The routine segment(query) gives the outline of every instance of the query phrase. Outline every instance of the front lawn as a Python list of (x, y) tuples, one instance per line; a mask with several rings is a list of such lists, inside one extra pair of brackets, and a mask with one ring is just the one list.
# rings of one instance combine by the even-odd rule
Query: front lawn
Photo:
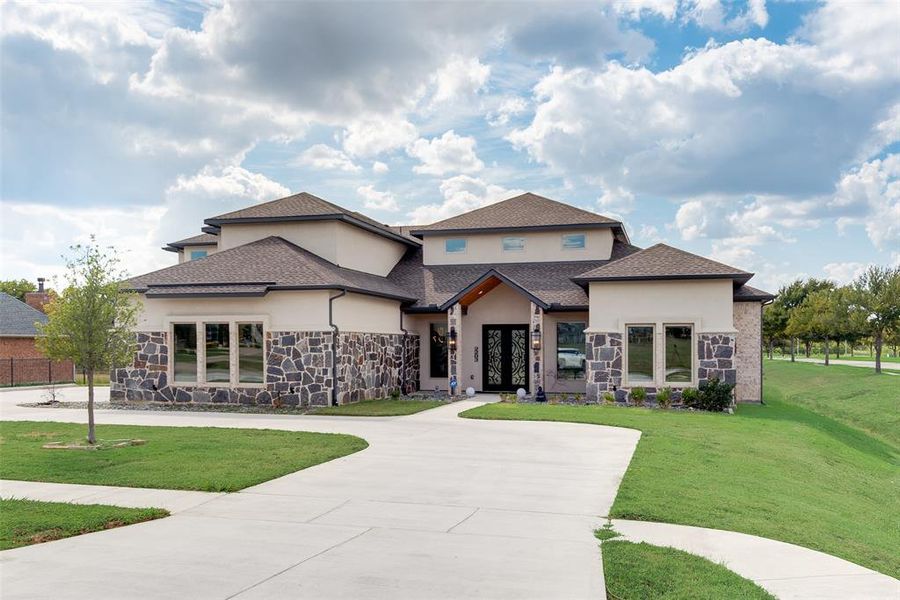
[(848, 425), (855, 427), (900, 448), (900, 375), (876, 374), (873, 369), (836, 365), (825, 366), (807, 363), (793, 363), (776, 360), (768, 361), (764, 365), (766, 384), (772, 383), (773, 398), (781, 399), (793, 405), (803, 406), (823, 415), (829, 416)]
[(50, 422), (0, 422), (0, 478), (34, 481), (154, 488), (233, 492), (296, 471), (362, 450), (368, 446), (364, 439), (348, 435), (305, 432), (216, 428), (101, 425), (97, 427), (98, 438), (107, 440), (133, 438), (147, 440), (145, 445), (106, 450), (50, 450), (42, 448), (43, 444), (53, 441), (73, 441), (83, 439), (86, 433), (86, 425)]
[(616, 540), (610, 540), (602, 543), (603, 563), (607, 589), (613, 598), (624, 600), (641, 600), (651, 598), (658, 600), (691, 600), (748, 599), (773, 600), (774, 597), (751, 581), (740, 576), (725, 567), (698, 556), (676, 549)]
[(312, 409), (309, 414), (320, 415), (347, 416), (399, 416), (413, 414), (447, 404), (440, 401), (408, 400), (392, 399), (388, 398), (375, 400), (365, 401), (337, 406), (331, 406)]
[(122, 526), (164, 517), (170, 514), (165, 510), (153, 508), (126, 508), (103, 505), (82, 505), (63, 503), (10, 499), (0, 499), (0, 550), (4, 550)]
[[(897, 479), (899, 448), (859, 430), (786, 401), (785, 390), (792, 389), (794, 373), (769, 368), (766, 380), (766, 405), (740, 405), (735, 415), (598, 406), (576, 406), (493, 403), (461, 413), (469, 418), (565, 421), (630, 427), (643, 433), (610, 513), (612, 517), (710, 527), (758, 535), (820, 550), (896, 577), (900, 574), (900, 533), (895, 522), (900, 509)], [(827, 395), (830, 388), (820, 388), (818, 395)], [(897, 380), (884, 375), (885, 385)]]

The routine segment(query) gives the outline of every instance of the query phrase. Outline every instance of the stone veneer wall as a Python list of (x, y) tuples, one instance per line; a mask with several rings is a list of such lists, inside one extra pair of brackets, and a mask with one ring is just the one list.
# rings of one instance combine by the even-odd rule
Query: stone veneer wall
[(457, 382), (457, 386), (455, 391), (457, 395), (461, 393), (462, 383), (461, 373), (459, 371), (460, 360), (458, 355), (459, 350), (462, 346), (462, 305), (457, 303), (450, 307), (447, 312), (448, 318), (448, 341), (450, 332), (455, 330), (457, 337), (457, 343), (456, 348), (448, 348), (448, 380), (447, 389), (449, 393), (453, 389), (450, 385), (450, 381), (455, 377)]
[(587, 402), (600, 402), (605, 392), (615, 389), (619, 392), (622, 380), (623, 354), (622, 334), (615, 332), (607, 332), (603, 333), (586, 333), (586, 344), (589, 354), (586, 367), (587, 397)]
[(733, 304), (734, 323), (737, 330), (737, 338), (735, 350), (735, 363), (737, 383), (735, 391), (737, 402), (757, 402), (761, 400), (762, 386), (762, 349), (761, 330), (762, 306), (760, 302), (737, 302)]
[[(166, 332), (138, 333), (135, 357), (131, 366), (112, 369), (110, 378), (112, 400), (278, 405), (308, 407), (329, 405), (331, 399), (332, 381), (332, 331), (305, 332), (277, 331), (267, 332), (265, 344), (266, 366), (266, 386), (194, 385), (173, 385), (168, 371), (169, 349)], [(388, 395), (400, 385), (400, 357), (404, 347), (403, 335), (341, 333), (341, 346), (338, 353), (340, 375), (348, 374), (347, 381), (339, 381), (339, 393), (343, 392), (342, 402)], [(408, 336), (405, 345), (407, 356), (412, 358), (407, 366), (407, 380), (418, 381), (418, 336)]]
[[(393, 393), (401, 391), (403, 353), (408, 348), (412, 350), (408, 338), (418, 336), (407, 336), (407, 343), (405, 348), (403, 334), (388, 334), (341, 332), (339, 336), (338, 357), (338, 402), (342, 404), (390, 396)], [(414, 349), (418, 351), (417, 343)]]
[(734, 356), (736, 335), (729, 333), (705, 333), (698, 335), (698, 346), (697, 350), (699, 363), (698, 374), (698, 382), (701, 387), (705, 382), (715, 378), (730, 384), (736, 384), (736, 372)]
[(544, 387), (543, 348), (534, 349), (531, 340), (531, 333), (536, 329), (541, 332), (542, 336), (547, 334), (543, 329), (543, 309), (538, 305), (531, 301), (530, 306), (530, 328), (527, 333), (527, 338), (526, 342), (529, 348), (529, 354), (531, 358), (531, 372), (529, 376), (530, 386), (532, 394), (536, 394), (539, 387)]

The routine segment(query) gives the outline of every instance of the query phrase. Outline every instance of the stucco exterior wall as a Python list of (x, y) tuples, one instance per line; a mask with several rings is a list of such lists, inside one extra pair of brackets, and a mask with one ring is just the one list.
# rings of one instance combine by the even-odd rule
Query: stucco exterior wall
[(342, 267), (386, 276), (404, 254), (406, 246), (348, 224), (336, 221), (298, 221), (278, 223), (244, 223), (223, 225), (220, 232), (219, 250), (225, 250), (271, 236), (279, 236), (329, 261)]
[(711, 332), (719, 333), (734, 332), (733, 311), (733, 285), (731, 280), (689, 280), (681, 281), (601, 282), (590, 282), (590, 332), (624, 332), (625, 325), (631, 323), (695, 323), (696, 333)]
[[(606, 260), (610, 258), (613, 241), (613, 235), (611, 229), (591, 229), (579, 230), (549, 230), (500, 233), (481, 233), (425, 236), (423, 260), (425, 264), (473, 264), (496, 263), (540, 262), (591, 260)], [(563, 249), (562, 244), (562, 234), (577, 234), (586, 235), (585, 249)], [(466, 238), (468, 248), (462, 253), (445, 253), (445, 241), (450, 238)], [(503, 251), (502, 239), (509, 236), (525, 238), (525, 248), (520, 251)]]
[(178, 263), (189, 262), (191, 259), (191, 253), (195, 251), (206, 251), (208, 256), (214, 254), (218, 251), (218, 245), (206, 245), (202, 246), (189, 246), (183, 249), (178, 252)]
[(762, 304), (758, 302), (735, 302), (734, 307), (734, 322), (737, 332), (735, 360), (737, 371), (737, 383), (735, 391), (737, 401), (752, 402), (760, 402), (762, 390), (762, 363), (761, 330)]
[[(377, 333), (400, 333), (400, 305), (399, 301), (352, 293), (334, 300), (334, 321), (341, 331), (347, 331)], [(326, 307), (326, 323), (327, 321), (327, 305)]]

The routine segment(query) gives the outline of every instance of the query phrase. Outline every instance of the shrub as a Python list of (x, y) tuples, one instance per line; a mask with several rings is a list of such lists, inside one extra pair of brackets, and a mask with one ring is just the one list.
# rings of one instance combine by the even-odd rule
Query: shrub
[(392, 400), (399, 400), (400, 398), (400, 393), (399, 389), (396, 389), (391, 392), (390, 396)]
[(656, 398), (657, 403), (660, 408), (666, 409), (671, 406), (671, 397), (672, 391), (670, 387), (664, 387), (657, 393)]
[(631, 390), (631, 397), (636, 406), (643, 406), (647, 396), (646, 389), (642, 387), (636, 387)]
[(615, 403), (616, 399), (615, 400), (615, 395), (611, 392), (608, 391), (603, 394), (603, 402), (606, 404), (611, 405)]
[(732, 401), (732, 391), (734, 386), (723, 382), (716, 378), (712, 378), (699, 390), (699, 396), (698, 407), (704, 410), (713, 411), (723, 411), (731, 405)]
[(699, 392), (696, 388), (692, 388), (684, 388), (681, 393), (681, 398), (682, 402), (685, 406), (692, 407), (696, 407), (698, 403), (699, 399)]

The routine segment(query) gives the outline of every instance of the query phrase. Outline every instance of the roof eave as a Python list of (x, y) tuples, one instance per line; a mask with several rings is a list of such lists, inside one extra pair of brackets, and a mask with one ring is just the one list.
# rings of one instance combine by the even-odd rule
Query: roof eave
[(485, 273), (441, 305), (440, 309), (444, 311), (451, 307), (467, 294), (476, 288), (491, 277), (495, 277), (505, 284), (517, 290), (543, 309), (546, 310), (551, 306), (537, 297), (521, 285), (500, 273), (495, 269), (491, 269)]
[[(154, 298), (224, 297), (261, 297), (272, 291), (307, 291), (330, 290), (344, 290), (348, 292), (394, 300), (406, 303), (416, 302), (417, 298), (362, 288), (335, 284), (299, 285), (281, 285), (264, 282), (257, 282), (253, 284), (239, 283), (190, 283), (149, 285), (141, 288), (123, 288), (123, 291), (145, 294), (151, 291)], [(249, 285), (266, 286), (264, 291), (241, 291), (217, 292), (213, 291), (179, 292), (158, 292), (154, 290), (182, 287), (208, 287), (230, 285), (236, 286)]]
[(621, 222), (610, 222), (608, 223), (583, 223), (569, 224), (498, 227), (455, 228), (449, 229), (430, 229), (426, 228), (410, 229), (410, 235), (419, 236), (472, 233), (499, 233), (525, 230), (530, 231), (546, 230), (575, 229), (621, 228), (624, 234), (624, 229)]
[(597, 282), (645, 281), (652, 280), (703, 280), (726, 279), (741, 283), (746, 283), (754, 275), (749, 273), (743, 274), (685, 274), (629, 276), (604, 276), (578, 277), (572, 278), (572, 281), (583, 286), (588, 283)]

